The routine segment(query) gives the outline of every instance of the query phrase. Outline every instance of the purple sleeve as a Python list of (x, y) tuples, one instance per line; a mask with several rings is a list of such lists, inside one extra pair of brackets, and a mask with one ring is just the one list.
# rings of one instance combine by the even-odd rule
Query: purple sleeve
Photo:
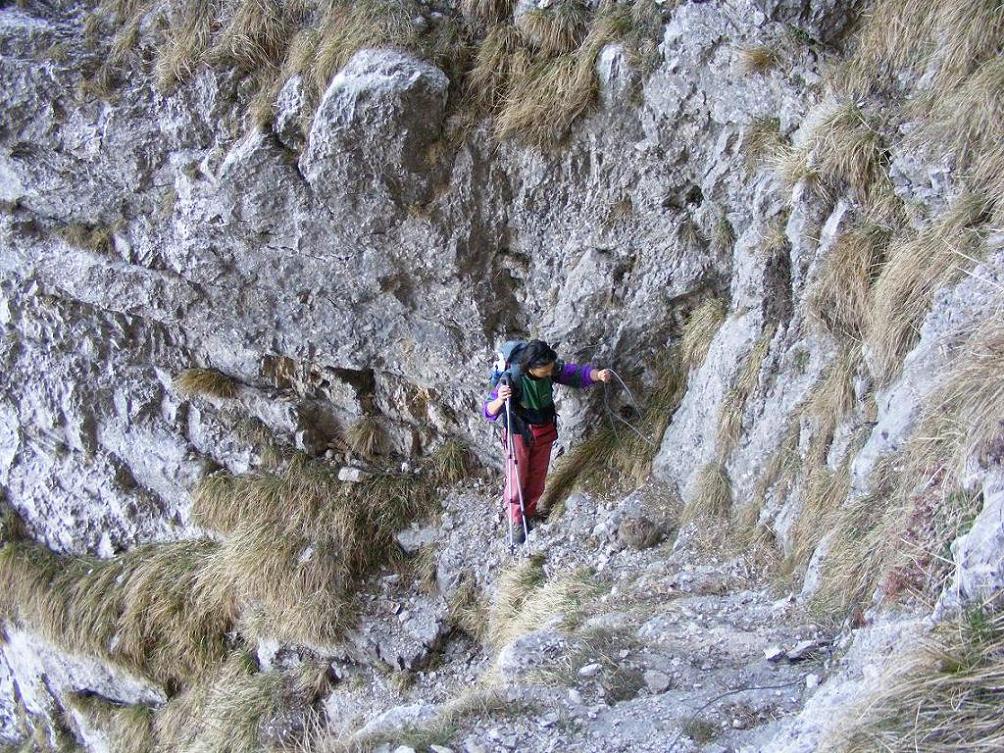
[(554, 377), (553, 382), (575, 388), (586, 388), (596, 383), (591, 378), (592, 367), (590, 363), (580, 365), (572, 363), (565, 363), (559, 374)]
[(485, 419), (493, 422), (497, 420), (498, 415), (492, 415), (488, 409), (488, 403), (497, 398), (497, 391), (498, 387), (497, 386), (492, 389), (492, 391), (487, 399), (483, 402), (482, 413)]

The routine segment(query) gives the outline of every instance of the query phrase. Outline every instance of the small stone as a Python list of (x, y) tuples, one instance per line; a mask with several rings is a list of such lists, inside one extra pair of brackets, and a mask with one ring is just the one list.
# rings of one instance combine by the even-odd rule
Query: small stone
[(646, 670), (643, 675), (645, 683), (651, 693), (656, 694), (665, 692), (670, 688), (672, 681), (670, 676), (657, 670)]
[(559, 714), (556, 712), (550, 712), (543, 717), (541, 723), (541, 727), (548, 728), (554, 726), (559, 720)]
[(597, 675), (602, 669), (602, 665), (599, 663), (591, 663), (584, 666), (578, 671), (578, 675), (583, 678), (591, 678)]
[(784, 649), (778, 646), (772, 646), (764, 651), (765, 658), (769, 662), (775, 663), (779, 661), (784, 657), (786, 653)]
[(429, 746), (430, 753), (455, 753), (451, 748), (445, 746), (433, 744)]
[(819, 642), (812, 640), (807, 640), (799, 643), (792, 649), (788, 651), (786, 655), (789, 661), (795, 662), (810, 658), (817, 653), (821, 646)]
[(812, 673), (807, 675), (805, 679), (806, 687), (808, 690), (812, 690), (816, 689), (819, 685), (820, 680), (817, 674)]
[(567, 693), (568, 700), (572, 703), (578, 705), (582, 705), (583, 701), (581, 694), (576, 688), (570, 688)]
[(415, 749), (408, 746), (402, 745), (394, 749), (394, 753), (416, 753)]
[(352, 483), (359, 483), (367, 478), (371, 475), (359, 468), (348, 466), (346, 466), (339, 469), (338, 474), (338, 478), (340, 481)]

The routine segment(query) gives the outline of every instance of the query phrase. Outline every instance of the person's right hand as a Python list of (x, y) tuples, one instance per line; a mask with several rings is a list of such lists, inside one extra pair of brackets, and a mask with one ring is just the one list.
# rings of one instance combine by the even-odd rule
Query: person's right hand
[(507, 385), (503, 384), (498, 386), (497, 397), (503, 400), (507, 399), (511, 396), (512, 392), (511, 387)]

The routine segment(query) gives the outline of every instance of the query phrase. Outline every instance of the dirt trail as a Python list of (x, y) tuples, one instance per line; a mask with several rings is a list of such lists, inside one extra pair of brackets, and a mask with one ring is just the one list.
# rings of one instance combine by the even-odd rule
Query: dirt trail
[[(482, 485), (448, 496), (437, 536), (439, 595), (444, 605), (456, 596), (456, 582), (477, 582), (486, 601), (498, 600), (502, 571), (516, 567), (535, 574), (520, 606), (507, 616), (518, 625), (506, 643), (492, 650), (456, 629), (446, 634), (429, 663), (409, 676), (411, 684), (386, 693), (379, 703), (368, 693), (370, 732), (376, 710), (395, 705), (376, 725), (385, 741), (376, 750), (427, 750), (432, 740), (454, 751), (552, 751), (615, 752), (757, 751), (770, 726), (800, 710), (808, 696), (827, 679), (832, 637), (807, 620), (799, 607), (764, 584), (742, 556), (724, 557), (698, 542), (708, 534), (699, 524), (679, 532), (672, 523), (678, 513), (658, 488), (648, 487), (606, 503), (586, 494), (574, 494), (563, 513), (532, 531), (526, 549), (510, 555), (492, 491)], [(491, 687), (491, 707), (463, 703), (477, 689)], [(560, 597), (564, 583), (580, 587), (573, 598)], [(407, 603), (417, 604), (423, 598), (415, 591)], [(504, 622), (497, 608), (493, 616), (480, 618)], [(400, 592), (389, 601), (405, 601)], [(450, 714), (460, 704), (464, 712)]]

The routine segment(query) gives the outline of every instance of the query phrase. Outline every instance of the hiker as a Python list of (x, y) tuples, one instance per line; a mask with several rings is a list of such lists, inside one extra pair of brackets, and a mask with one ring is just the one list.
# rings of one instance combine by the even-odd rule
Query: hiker
[[(511, 398), (510, 409), (513, 433), (513, 448), (518, 474), (507, 468), (503, 502), (507, 504), (509, 519), (514, 528), (512, 543), (523, 543), (533, 521), (539, 518), (536, 507), (544, 488), (552, 445), (557, 437), (557, 414), (554, 407), (552, 389), (554, 383), (575, 388), (586, 388), (598, 382), (608, 382), (614, 377), (611, 370), (563, 362), (545, 341), (532, 340), (526, 343), (511, 341), (505, 344), (492, 379), (494, 386), (483, 405), (483, 415), (488, 421), (506, 420), (505, 402)], [(520, 486), (526, 520), (520, 514)], [(511, 379), (512, 387), (506, 385), (505, 374)], [(506, 441), (506, 430), (503, 426), (503, 446)]]

